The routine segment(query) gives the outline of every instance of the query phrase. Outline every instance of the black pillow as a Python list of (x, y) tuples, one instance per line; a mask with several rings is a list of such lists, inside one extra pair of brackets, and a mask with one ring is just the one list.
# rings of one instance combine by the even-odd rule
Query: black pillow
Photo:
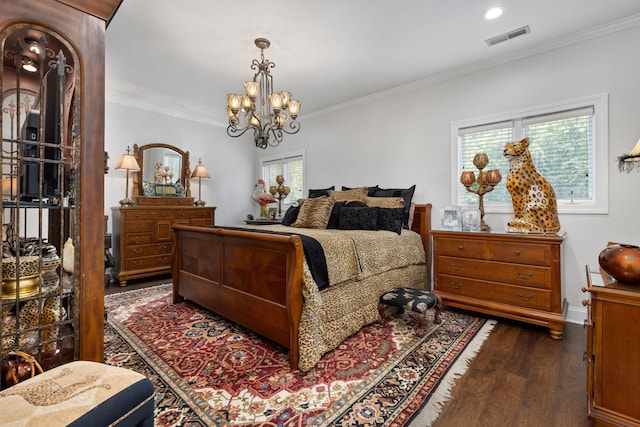
[(283, 226), (284, 225), (289, 226), (295, 222), (297, 218), (300, 208), (300, 206), (290, 206), (288, 210), (285, 213), (281, 222)]
[(377, 230), (378, 207), (344, 207), (340, 209), (339, 220), (339, 229), (344, 230)]
[(404, 212), (404, 208), (378, 208), (377, 223), (377, 230), (386, 230), (395, 232), (400, 235), (403, 227)]
[[(373, 186), (367, 187), (368, 188), (368, 192), (367, 196), (369, 197), (373, 197), (376, 191), (379, 189), (378, 185)], [(358, 187), (350, 187), (342, 186), (342, 191), (349, 190), (356, 188), (360, 188)]]
[(336, 202), (335, 202), (327, 225), (327, 229), (338, 229), (339, 227), (339, 217), (341, 208), (345, 206), (347, 202), (342, 201), (338, 201)]
[(329, 195), (328, 191), (330, 190), (334, 190), (336, 186), (332, 186), (325, 189), (309, 189), (308, 192), (308, 198), (315, 198)]
[(408, 229), (408, 222), (412, 199), (415, 191), (415, 185), (414, 185), (406, 189), (379, 189), (374, 193), (373, 197), (402, 197), (404, 200), (404, 210), (403, 227)]

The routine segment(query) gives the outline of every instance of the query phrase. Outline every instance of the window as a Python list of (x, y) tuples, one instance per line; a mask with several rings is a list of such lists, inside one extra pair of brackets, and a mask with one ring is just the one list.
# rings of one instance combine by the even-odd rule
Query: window
[(466, 190), (459, 180), (462, 171), (471, 169), (477, 176), (478, 170), (473, 164), (474, 155), (481, 152), (487, 153), (490, 162), (484, 170), (499, 169), (503, 178), (493, 191), (484, 196), (486, 212), (512, 212), (511, 198), (505, 184), (509, 169), (508, 160), (502, 155), (505, 142), (530, 137), (529, 150), (537, 170), (550, 182), (556, 194), (560, 213), (607, 213), (606, 181), (608, 172), (607, 161), (607, 98), (605, 94), (578, 100), (488, 117), (451, 123), (452, 145), (452, 199), (456, 204), (477, 206), (478, 196)]
[(276, 176), (283, 175), (285, 180), (284, 185), (290, 187), (290, 192), (286, 199), (283, 200), (283, 204), (291, 204), (299, 199), (303, 198), (304, 186), (304, 152), (298, 152), (285, 154), (278, 156), (265, 157), (260, 159), (261, 173), (262, 178), (265, 180), (267, 187), (276, 185)]

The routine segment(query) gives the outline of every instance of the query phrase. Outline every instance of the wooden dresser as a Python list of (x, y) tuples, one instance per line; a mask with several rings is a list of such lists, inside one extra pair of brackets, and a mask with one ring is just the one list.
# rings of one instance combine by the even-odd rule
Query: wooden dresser
[(551, 338), (562, 339), (566, 315), (567, 301), (562, 297), (561, 276), (561, 247), (565, 237), (557, 235), (531, 235), (503, 233), (432, 231), (434, 260), (434, 290), (447, 305), (549, 327)]
[(637, 395), (640, 390), (640, 335), (637, 328), (640, 323), (640, 285), (626, 285), (618, 283), (598, 271), (594, 273), (587, 268), (587, 287), (582, 290), (591, 294), (591, 300), (582, 301), (588, 308), (587, 354), (587, 396), (589, 417), (596, 421), (596, 426), (640, 426), (640, 402)]
[(143, 203), (129, 207), (112, 207), (114, 251), (115, 266), (114, 273), (119, 282), (120, 286), (125, 286), (128, 279), (140, 278), (171, 273), (171, 258), (173, 245), (172, 236), (172, 225), (177, 224), (199, 226), (215, 225), (215, 207), (195, 207), (191, 197), (189, 205), (177, 205), (187, 198), (171, 198), (149, 197)]

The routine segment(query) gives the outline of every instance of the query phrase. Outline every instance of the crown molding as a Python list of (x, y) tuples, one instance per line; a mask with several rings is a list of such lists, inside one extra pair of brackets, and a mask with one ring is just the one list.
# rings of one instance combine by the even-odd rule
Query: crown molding
[[(454, 69), (403, 85), (381, 91), (329, 107), (304, 114), (304, 118), (300, 117), (299, 121), (305, 120), (330, 114), (386, 98), (410, 92), (494, 67), (568, 46), (632, 28), (640, 25), (640, 13), (624, 19), (577, 33), (528, 49), (523, 49), (519, 51)], [(164, 94), (143, 89), (124, 82), (110, 80), (108, 84), (106, 94), (106, 101), (138, 109), (196, 122), (212, 126), (226, 128), (228, 123), (211, 119), (209, 107), (202, 105), (187, 107), (179, 100)]]
[(454, 69), (403, 85), (392, 88), (316, 111), (305, 115), (306, 119), (322, 116), (378, 100), (414, 91), (421, 88), (434, 85), (466, 75), (492, 68), (501, 65), (561, 48), (629, 29), (640, 25), (640, 13), (621, 20), (570, 35), (561, 39), (556, 39), (542, 45), (512, 53), (488, 60), (468, 65)]

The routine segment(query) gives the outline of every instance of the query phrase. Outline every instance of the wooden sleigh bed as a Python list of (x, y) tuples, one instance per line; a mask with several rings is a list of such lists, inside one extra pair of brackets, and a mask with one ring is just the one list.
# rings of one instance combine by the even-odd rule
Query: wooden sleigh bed
[[(311, 279), (304, 255), (301, 238), (297, 235), (282, 235), (223, 228), (212, 228), (174, 225), (174, 248), (172, 269), (173, 281), (173, 302), (177, 303), (188, 300), (251, 330), (289, 349), (290, 368), (305, 371), (311, 369), (323, 353), (337, 346), (344, 339), (366, 325), (379, 319), (377, 304), (379, 295), (397, 286), (406, 286), (428, 289), (430, 274), (430, 238), (431, 204), (416, 204), (411, 228), (419, 237), (405, 229), (402, 233), (412, 236), (424, 250), (423, 262), (401, 268), (395, 268), (377, 275), (319, 291), (306, 285)], [(358, 307), (351, 314), (346, 298), (354, 298)], [(332, 317), (329, 325), (323, 320), (316, 320), (324, 314)], [(336, 301), (343, 306), (334, 310), (327, 308)], [(332, 310), (341, 314), (333, 316)]]

